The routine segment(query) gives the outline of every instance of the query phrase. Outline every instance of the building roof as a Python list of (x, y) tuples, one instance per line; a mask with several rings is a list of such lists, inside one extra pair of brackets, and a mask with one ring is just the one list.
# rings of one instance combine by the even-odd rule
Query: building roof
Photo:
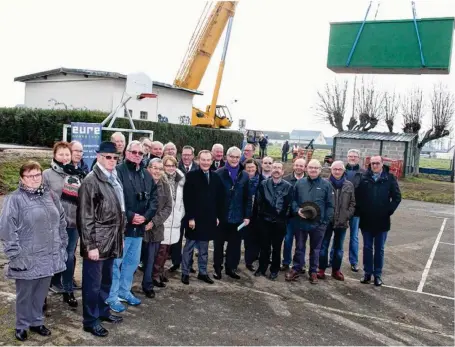
[[(14, 81), (22, 82), (26, 82), (31, 81), (35, 79), (41, 78), (45, 78), (50, 75), (65, 74), (72, 74), (97, 77), (116, 79), (126, 79), (127, 75), (115, 72), (110, 72), (97, 70), (79, 69), (67, 68), (61, 67), (56, 69), (44, 71), (17, 77), (14, 78)], [(203, 92), (196, 90), (178, 87), (173, 85), (161, 82), (153, 81), (153, 85), (166, 88), (185, 91), (190, 93), (199, 95), (203, 95)]]
[(290, 139), (290, 135), (289, 132), (270, 131), (261, 131), (265, 134), (263, 135), (267, 135), (270, 140), (288, 140)]
[(413, 140), (418, 134), (406, 133), (402, 133), (378, 132), (353, 131), (345, 131), (339, 133), (334, 136), (334, 138), (356, 139), (363, 140), (371, 140), (401, 142), (409, 142)]
[(292, 130), (290, 134), (290, 138), (292, 139), (309, 140), (315, 139), (322, 133), (321, 131), (305, 130)]

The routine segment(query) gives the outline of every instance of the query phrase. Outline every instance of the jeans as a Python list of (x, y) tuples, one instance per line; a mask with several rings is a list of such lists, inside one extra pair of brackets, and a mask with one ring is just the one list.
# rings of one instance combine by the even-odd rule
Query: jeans
[(282, 162), (287, 162), (288, 160), (288, 153), (282, 153)]
[(73, 279), (75, 268), (75, 253), (79, 236), (79, 234), (76, 228), (67, 228), (68, 240), (68, 244), (66, 249), (68, 256), (66, 263), (66, 269), (61, 275), (62, 285), (65, 292), (69, 293), (73, 292)]
[(88, 258), (83, 260), (83, 270), (82, 293), (83, 315), (83, 327), (93, 327), (100, 323), (99, 317), (108, 317), (110, 314), (109, 306), (105, 302), (109, 295), (112, 281), (112, 271), (114, 258), (110, 258), (96, 261), (89, 260)]
[[(359, 243), (358, 238), (359, 226), (359, 222), (360, 218), (357, 216), (352, 216), (349, 222), (350, 231), (349, 252), (349, 261), (351, 265), (357, 265), (358, 263), (358, 257)], [(334, 251), (334, 249), (333, 244), (330, 253), (330, 263), (332, 263)]]
[(328, 266), (328, 251), (330, 244), (331, 238), (334, 233), (334, 239), (333, 243), (332, 250), (334, 250), (334, 257), (332, 263), (332, 272), (339, 271), (341, 267), (343, 256), (343, 245), (346, 233), (346, 228), (333, 228), (332, 225), (329, 225), (326, 231), (323, 239), (319, 257), (319, 269), (325, 270)]
[(123, 258), (115, 258), (113, 265), (112, 283), (109, 296), (106, 302), (115, 303), (119, 297), (127, 298), (130, 294), (135, 272), (139, 264), (141, 255), (142, 237), (126, 237), (124, 241)]
[(267, 221), (262, 221), (261, 226), (261, 246), (259, 266), (259, 272), (265, 273), (269, 267), (270, 257), (270, 253), (272, 253), (272, 262), (270, 266), (270, 273), (276, 273), (280, 270), (281, 254), (281, 248), (286, 229), (286, 225), (284, 222), (280, 223), (281, 222), (276, 223)]
[(182, 263), (182, 275), (189, 275), (190, 267), (192, 267), (193, 257), (193, 249), (197, 246), (199, 251), (198, 254), (198, 268), (199, 274), (203, 275), (207, 275), (208, 251), (209, 241), (203, 241), (187, 239), (183, 250)]
[[(288, 221), (286, 228), (286, 234), (284, 239), (283, 260), (283, 265), (289, 265), (291, 264), (292, 256), (292, 252), (295, 233), (293, 222), (294, 224), (294, 222), (292, 219)], [(306, 244), (303, 244), (303, 248), (302, 251), (305, 256), (306, 248)], [(303, 257), (302, 262), (302, 267), (305, 267), (305, 257)]]
[(310, 225), (296, 226), (295, 229), (296, 243), (296, 247), (295, 254), (293, 260), (293, 269), (298, 272), (302, 269), (305, 259), (305, 244), (309, 235), (310, 241), (310, 264), (309, 273), (316, 273), (319, 265), (319, 256), (321, 244), (327, 227), (324, 223), (319, 225)]
[(384, 250), (388, 232), (386, 230), (385, 232), (373, 233), (366, 230), (362, 230), (363, 241), (364, 243), (363, 253), (363, 257), (364, 269), (365, 275), (369, 276), (374, 275), (374, 277), (381, 277), (382, 273), (382, 269), (384, 264)]
[(267, 148), (261, 148), (260, 146), (259, 151), (259, 156), (261, 159), (265, 157), (266, 155), (267, 157)]

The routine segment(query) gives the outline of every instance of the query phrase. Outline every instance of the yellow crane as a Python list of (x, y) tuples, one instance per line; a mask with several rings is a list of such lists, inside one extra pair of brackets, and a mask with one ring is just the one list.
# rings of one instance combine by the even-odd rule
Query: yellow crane
[(227, 26), (225, 39), (221, 61), (219, 67), (211, 104), (207, 106), (205, 111), (194, 107), (192, 110), (191, 125), (198, 126), (216, 128), (229, 128), (232, 124), (232, 119), (228, 107), (224, 105), (217, 105), (217, 101), (221, 84), (234, 14), (237, 3), (236, 1), (222, 1), (214, 3), (210, 2), (207, 3), (191, 38), (189, 46), (176, 77), (173, 85), (183, 88), (192, 89), (198, 89), (223, 32)]

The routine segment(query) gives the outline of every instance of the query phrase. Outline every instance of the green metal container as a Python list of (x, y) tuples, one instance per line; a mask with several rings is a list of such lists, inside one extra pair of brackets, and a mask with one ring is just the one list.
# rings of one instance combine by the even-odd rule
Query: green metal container
[(348, 66), (347, 61), (363, 22), (353, 22), (331, 23), (327, 63), (327, 67), (337, 73), (410, 74), (449, 74), (452, 50), (454, 23), (454, 18), (429, 18), (417, 20), (417, 24), (422, 46), (422, 51), (426, 66), (422, 66), (419, 44), (414, 22), (414, 20), (366, 21)]

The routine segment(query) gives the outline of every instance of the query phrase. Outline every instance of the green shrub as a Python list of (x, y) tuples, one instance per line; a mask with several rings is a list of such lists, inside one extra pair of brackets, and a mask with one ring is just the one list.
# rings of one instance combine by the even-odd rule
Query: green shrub
[[(0, 142), (39, 146), (52, 147), (55, 142), (62, 139), (63, 125), (73, 122), (81, 122), (100, 123), (107, 117), (106, 113), (96, 111), (62, 110), (31, 109), (23, 108), (0, 108)], [(243, 136), (240, 132), (195, 127), (173, 124), (134, 120), (135, 127), (139, 130), (154, 130), (154, 139), (164, 143), (171, 141), (175, 143), (179, 151), (185, 145), (192, 145), (198, 151), (202, 149), (210, 149), (214, 143), (222, 143), (226, 149), (232, 146), (240, 146), (243, 140)], [(113, 127), (130, 129), (129, 119), (117, 118)], [(103, 131), (103, 140), (108, 140), (112, 132)], [(136, 139), (142, 136), (141, 134), (134, 134), (133, 138)]]

